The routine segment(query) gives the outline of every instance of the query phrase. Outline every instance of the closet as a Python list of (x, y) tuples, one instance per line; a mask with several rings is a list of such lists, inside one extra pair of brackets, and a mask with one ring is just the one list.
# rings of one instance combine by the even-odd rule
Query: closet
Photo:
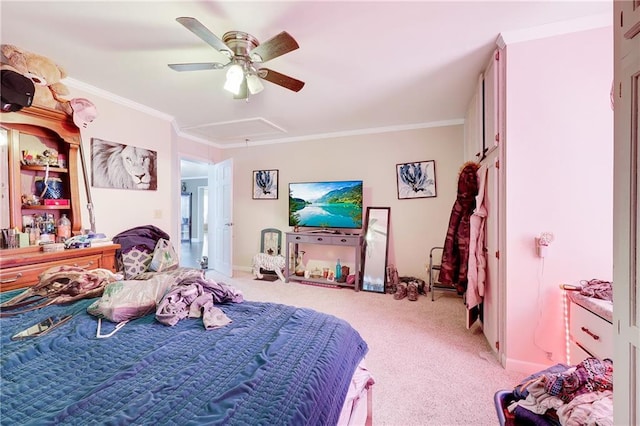
[(480, 316), (484, 334), (492, 350), (498, 359), (502, 361), (504, 353), (501, 343), (503, 339), (501, 314), (500, 265), (500, 190), (501, 186), (500, 161), (501, 154), (500, 137), (502, 122), (499, 108), (503, 100), (501, 51), (497, 48), (492, 54), (484, 71), (479, 75), (474, 93), (465, 115), (464, 142), (464, 160), (479, 162), (486, 171), (485, 203), (488, 214), (485, 224), (486, 279)]

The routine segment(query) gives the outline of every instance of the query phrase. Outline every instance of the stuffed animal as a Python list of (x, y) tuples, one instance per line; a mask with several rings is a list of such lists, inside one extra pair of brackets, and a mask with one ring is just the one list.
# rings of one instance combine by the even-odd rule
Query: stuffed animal
[(31, 79), (35, 86), (35, 93), (32, 105), (39, 106), (62, 111), (71, 116), (72, 110), (68, 100), (61, 97), (69, 94), (69, 91), (65, 84), (59, 81), (65, 78), (66, 74), (65, 70), (46, 57), (30, 52), (21, 49), (13, 45), (7, 44), (1, 44), (0, 49), (2, 56), (2, 60), (3, 68), (8, 68), (7, 65), (12, 69)]

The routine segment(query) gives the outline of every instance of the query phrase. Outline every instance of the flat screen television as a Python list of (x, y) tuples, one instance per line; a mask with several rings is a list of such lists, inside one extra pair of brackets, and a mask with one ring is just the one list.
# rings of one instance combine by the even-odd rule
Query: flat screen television
[(294, 226), (327, 229), (362, 229), (362, 209), (363, 182), (359, 180), (351, 180), (347, 181), (326, 181), (289, 183), (289, 226)]

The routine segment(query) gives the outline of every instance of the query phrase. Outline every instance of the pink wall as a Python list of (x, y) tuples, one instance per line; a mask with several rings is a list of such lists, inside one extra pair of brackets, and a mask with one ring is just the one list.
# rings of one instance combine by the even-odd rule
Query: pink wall
[[(573, 283), (594, 278), (611, 280), (612, 276), (612, 246), (613, 118), (609, 95), (613, 75), (612, 62), (613, 48), (611, 27), (514, 44), (506, 46), (506, 141), (505, 146), (506, 224), (506, 349), (507, 367), (524, 371), (535, 371), (542, 365), (565, 361), (561, 283)], [(533, 238), (545, 231), (551, 231), (556, 235), (545, 260), (536, 256)]]

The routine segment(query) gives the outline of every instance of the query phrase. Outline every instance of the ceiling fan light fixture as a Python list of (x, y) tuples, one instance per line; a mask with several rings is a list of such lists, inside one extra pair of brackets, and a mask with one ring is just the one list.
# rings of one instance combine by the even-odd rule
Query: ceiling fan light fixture
[(248, 74), (246, 78), (247, 79), (247, 83), (248, 89), (251, 94), (256, 94), (260, 92), (264, 89), (264, 87), (258, 76), (254, 74)]
[(224, 85), (224, 89), (234, 94), (234, 95), (238, 95), (242, 83), (244, 78), (244, 71), (241, 65), (237, 64), (233, 64), (227, 72), (226, 76), (226, 80)]

